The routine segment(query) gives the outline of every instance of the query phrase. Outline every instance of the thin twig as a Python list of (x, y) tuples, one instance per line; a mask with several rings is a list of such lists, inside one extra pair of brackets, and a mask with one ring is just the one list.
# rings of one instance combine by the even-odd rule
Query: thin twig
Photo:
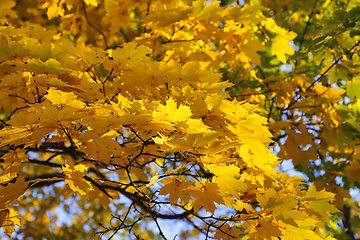
[(87, 16), (86, 7), (85, 1), (83, 1), (84, 10), (84, 14), (87, 24), (93, 28), (98, 32), (99, 32), (102, 37), (103, 37), (105, 45), (105, 49), (108, 49), (108, 45), (107, 42), (106, 37), (102, 31), (91, 23), (89, 21)]
[(130, 42), (131, 41), (125, 33), (123, 29), (124, 28), (120, 28), (120, 31), (124, 37), (124, 38), (126, 42)]
[(156, 224), (159, 231), (160, 236), (165, 240), (167, 240), (167, 239), (162, 230), (161, 229), (161, 228), (158, 222), (156, 217), (153, 217), (153, 219), (155, 223)]
[[(313, 81), (311, 85), (307, 88), (306, 88), (305, 92), (307, 92), (317, 83), (327, 74), (330, 70), (342, 60), (344, 55), (347, 55), (360, 44), (360, 40), (355, 44), (344, 54), (340, 57), (334, 61), (334, 63), (325, 70), (318, 78)], [(295, 95), (293, 98), (286, 109), (283, 110), (287, 110), (299, 100), (295, 99)]]
[(311, 12), (308, 16), (308, 20), (306, 24), (305, 28), (302, 34), (302, 38), (300, 40), (299, 47), (299, 51), (301, 50), (303, 42), (305, 38), (306, 33), (308, 30), (310, 23), (311, 20), (313, 16), (316, 9), (316, 8), (318, 1), (319, 0), (316, 0), (314, 4), (313, 8)]
[(348, 54), (360, 44), (360, 39), (357, 43), (344, 54), (340, 57), (329, 67), (310, 85), (305, 91), (307, 91), (311, 89), (315, 84), (321, 80), (321, 78), (325, 76), (331, 69), (343, 59), (343, 56)]

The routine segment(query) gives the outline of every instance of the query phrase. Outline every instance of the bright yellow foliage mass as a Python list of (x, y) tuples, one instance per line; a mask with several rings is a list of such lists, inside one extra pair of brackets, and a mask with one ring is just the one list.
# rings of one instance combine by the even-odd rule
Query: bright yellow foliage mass
[[(179, 221), (193, 229), (178, 232), (174, 239), (265, 239), (270, 240), (335, 239), (338, 229), (332, 226), (349, 195), (348, 191), (359, 180), (358, 145), (360, 111), (357, 100), (356, 80), (345, 82), (358, 72), (357, 32), (349, 28), (359, 26), (356, 15), (360, 10), (360, 3), (353, 1), (347, 7), (326, 1), (306, 0), (303, 7), (296, 1), (252, 1), (98, 0), (28, 0), (24, 1), (0, 0), (0, 101), (1, 105), (0, 150), (0, 223), (6, 235), (34, 239), (89, 239), (94, 235), (108, 239), (116, 236), (122, 239), (167, 239), (162, 220)], [(296, 169), (313, 178), (308, 184), (301, 178), (280, 172), (284, 159), (291, 159)], [(331, 28), (349, 27), (325, 38), (313, 21), (318, 21)], [(316, 165), (323, 172), (331, 163), (336, 165), (323, 179), (314, 174), (312, 167)], [(319, 38), (311, 45), (307, 31)], [(337, 50), (337, 43), (347, 45), (346, 49)], [(326, 75), (334, 67), (337, 72)], [(347, 30), (349, 35), (339, 36)], [(71, 219), (64, 222), (63, 215)]]

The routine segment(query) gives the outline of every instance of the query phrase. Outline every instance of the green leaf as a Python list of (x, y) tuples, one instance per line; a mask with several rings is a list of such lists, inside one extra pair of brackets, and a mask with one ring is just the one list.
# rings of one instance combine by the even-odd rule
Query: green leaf
[(330, 71), (329, 72), (328, 77), (329, 75), (329, 80), (330, 84), (336, 83), (339, 80), (343, 80), (348, 79), (348, 72), (346, 68), (344, 66), (337, 64), (335, 68)]
[(104, 64), (100, 64), (96, 66), (95, 69), (95, 73), (100, 77), (107, 77), (110, 72), (111, 71), (106, 70), (103, 65)]
[(350, 19), (351, 20), (358, 20), (358, 19), (360, 15), (360, 6), (357, 6), (351, 9), (351, 10), (347, 12), (346, 17)]
[(356, 76), (351, 80), (347, 82), (346, 86), (347, 92), (347, 96), (353, 101), (355, 98), (360, 96), (360, 76)]

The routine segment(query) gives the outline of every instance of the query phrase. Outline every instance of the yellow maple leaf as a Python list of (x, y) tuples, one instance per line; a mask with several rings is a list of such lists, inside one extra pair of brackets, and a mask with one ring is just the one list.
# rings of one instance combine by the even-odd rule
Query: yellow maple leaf
[[(111, 198), (102, 191), (96, 188), (94, 188), (93, 191), (88, 192), (86, 196), (87, 198), (90, 202), (94, 202), (96, 198), (97, 201), (98, 200), (102, 207), (103, 207), (106, 209), (108, 209)], [(116, 196), (115, 194), (111, 194), (113, 195), (111, 196), (115, 198)], [(110, 194), (111, 193), (108, 189), (106, 192)]]
[(12, 126), (7, 126), (0, 130), (0, 135), (1, 143), (0, 145), (3, 146), (10, 143), (15, 145), (23, 143), (30, 144), (38, 140), (43, 136), (51, 133), (55, 129), (40, 128), (39, 114), (34, 114), (27, 112), (22, 112), (22, 114), (17, 114), (12, 117), (7, 123)]
[(28, 162), (28, 157), (30, 157), (26, 154), (26, 150), (22, 149), (17, 149), (15, 150), (11, 150), (2, 156), (2, 157), (4, 160), (3, 166), (5, 170), (2, 174), (8, 174), (6, 173), (13, 174), (19, 172), (22, 166), (23, 161), (24, 162)]
[(341, 95), (345, 93), (347, 91), (344, 89), (340, 89), (342, 88), (337, 89), (329, 88), (331, 87), (326, 87), (321, 84), (316, 84), (313, 88), (314, 93), (311, 95), (320, 96), (328, 103), (336, 103), (342, 100), (343, 98)]
[(155, 26), (158, 28), (164, 27), (181, 20), (182, 19), (186, 18), (191, 11), (191, 8), (185, 4), (181, 1), (174, 1), (174, 2), (168, 5), (163, 4), (159, 3), (156, 4), (156, 9), (157, 10), (152, 13), (147, 15), (147, 17), (143, 20), (145, 25), (151, 26)]
[(20, 221), (17, 217), (17, 212), (11, 208), (7, 209), (5, 209), (0, 212), (0, 219), (1, 223), (0, 225), (4, 230), (5, 233), (9, 238), (14, 231), (15, 233), (15, 225), (20, 225)]
[(214, 237), (215, 239), (230, 240), (239, 239), (239, 236), (242, 232), (237, 228), (235, 226), (231, 227), (230, 225), (226, 224), (219, 228), (222, 230), (217, 230), (215, 235)]
[(277, 226), (275, 222), (274, 224), (271, 218), (258, 218), (260, 219), (252, 220), (246, 220), (242, 226), (243, 227), (248, 229), (250, 239), (262, 239), (271, 240), (275, 238), (276, 240), (280, 235), (281, 237), (281, 233), (278, 226)]
[(292, 55), (294, 54), (295, 50), (292, 46), (289, 45), (289, 42), (293, 40), (297, 35), (297, 34), (293, 32), (290, 32), (285, 35), (277, 35), (273, 40), (271, 48), (271, 52), (272, 54), (277, 56), (277, 57), (282, 63), (286, 63), (286, 58), (285, 54)]
[(276, 55), (279, 60), (283, 63), (286, 63), (286, 59), (285, 54), (292, 55), (294, 54), (295, 50), (294, 48), (289, 45), (289, 42), (293, 40), (297, 35), (295, 32), (289, 32), (286, 30), (278, 26), (273, 19), (269, 18), (270, 19), (267, 19), (265, 23), (265, 27), (269, 30), (277, 34), (279, 34), (278, 35), (274, 37), (271, 48), (271, 54)]
[(219, 204), (224, 204), (224, 201), (222, 195), (220, 194), (220, 190), (217, 184), (213, 183), (206, 179), (202, 179), (202, 181), (200, 182), (195, 182), (195, 186), (191, 191), (190, 195), (191, 194), (193, 198), (193, 203), (194, 211), (196, 212), (202, 207), (204, 207), (206, 211), (207, 211), (214, 214), (215, 208), (216, 210), (215, 202)]
[(159, 105), (153, 113), (154, 121), (168, 121), (172, 123), (175, 123), (188, 120), (192, 114), (191, 111), (190, 107), (182, 105), (180, 105), (177, 109), (177, 104), (173, 98), (169, 98), (171, 99), (166, 100), (166, 105)]
[(273, 154), (265, 147), (263, 143), (254, 139), (250, 138), (244, 138), (245, 143), (240, 147), (239, 152), (241, 157), (242, 157), (249, 167), (259, 170), (263, 171), (266, 175), (270, 177), (274, 177), (277, 173), (274, 168), (278, 164), (278, 160), (277, 156)]
[(48, 131), (52, 130), (48, 128), (57, 128), (59, 125), (60, 120), (63, 124), (66, 122), (70, 122), (74, 120), (77, 120), (81, 114), (82, 113), (76, 112), (76, 116), (74, 113), (75, 113), (75, 109), (71, 106), (66, 105), (62, 105), (62, 107), (53, 106), (50, 102), (45, 102), (41, 105), (35, 105), (31, 107), (31, 110), (34, 111), (33, 115), (37, 116), (39, 121), (43, 125), (40, 127), (39, 125), (35, 130), (35, 134), (36, 132), (45, 131), (45, 133), (47, 129)]
[(305, 207), (309, 213), (310, 214), (315, 215), (317, 218), (322, 220), (322, 222), (320, 222), (321, 227), (324, 227), (322, 223), (325, 222), (329, 222), (330, 218), (331, 215), (340, 211), (332, 204), (330, 204), (328, 200), (319, 200), (317, 201), (308, 201), (305, 203), (304, 204)]
[(23, 176), (19, 176), (14, 183), (9, 182), (6, 186), (0, 189), (0, 209), (5, 209), (9, 204), (13, 202), (18, 198), (23, 195), (28, 188), (29, 183), (25, 181), (25, 179)]
[(83, 150), (89, 157), (94, 159), (105, 163), (108, 164), (110, 163), (111, 157), (113, 155), (121, 149), (120, 144), (116, 141), (110, 137), (102, 137), (98, 136), (91, 138), (87, 135), (91, 135), (92, 131), (88, 131), (89, 134), (84, 135), (80, 138), (78, 139), (82, 141), (82, 148)]
[(92, 187), (91, 183), (84, 179), (84, 175), (85, 176), (87, 171), (87, 167), (85, 165), (81, 164), (74, 165), (74, 163), (70, 160), (68, 160), (66, 165), (62, 167), (66, 177), (65, 179), (65, 183), (69, 185), (69, 186), (74, 192), (78, 192), (82, 195), (87, 195), (86, 190), (90, 190), (91, 192), (93, 189), (93, 185)]
[(25, 65), (25, 62), (22, 66), (18, 66), (25, 69), (30, 72), (33, 72), (41, 74), (45, 73), (48, 74), (58, 74), (65, 73), (66, 71), (66, 69), (62, 67), (61, 63), (55, 59), (50, 58), (45, 62), (44, 62), (39, 59), (29, 59)]
[(243, 182), (238, 178), (240, 174), (240, 168), (234, 165), (227, 166), (227, 165), (205, 164), (204, 165), (209, 171), (215, 175), (212, 180), (213, 182), (217, 183), (218, 187), (220, 188), (220, 192), (226, 193), (227, 192), (233, 195), (234, 197), (239, 198), (239, 190), (244, 191), (246, 191), (247, 187), (247, 184)]
[(48, 0), (44, 1), (40, 1), (38, 4), (38, 7), (41, 8), (46, 9), (47, 7), (47, 15), (49, 19), (50, 20), (60, 15), (61, 16), (65, 15), (64, 14), (64, 9), (62, 5), (62, 4), (58, 3), (61, 1), (57, 0)]
[(168, 151), (176, 152), (183, 151), (183, 152), (191, 150), (194, 153), (204, 153), (208, 152), (210, 147), (209, 145), (210, 143), (214, 144), (216, 140), (215, 140), (219, 135), (220, 134), (215, 132), (211, 132), (207, 134), (200, 133), (196, 134), (189, 134), (184, 138), (176, 138), (172, 139), (163, 137), (158, 137), (154, 138), (154, 142), (155, 140), (157, 144), (162, 144), (161, 146), (161, 150)]
[(85, 105), (86, 104), (81, 101), (75, 99), (78, 97), (72, 92), (65, 92), (57, 90), (53, 89), (55, 88), (51, 88), (48, 90), (48, 94), (44, 96), (49, 100), (49, 101), (56, 105), (61, 106), (61, 107), (66, 105), (75, 108), (82, 109)]
[[(108, 63), (117, 65), (125, 63), (134, 63), (141, 60), (141, 59), (146, 57), (146, 55), (151, 53), (151, 50), (147, 47), (143, 45), (138, 46), (136, 42), (130, 42), (125, 44), (123, 48), (119, 48), (111, 51), (109, 56), (113, 57), (114, 61), (108, 61)], [(106, 62), (105, 65), (107, 64)]]
[(169, 197), (169, 201), (171, 204), (175, 204), (179, 202), (178, 201), (179, 197), (182, 202), (182, 203), (186, 204), (190, 201), (190, 196), (188, 190), (189, 187), (192, 186), (192, 183), (184, 179), (179, 179), (174, 176), (169, 177), (171, 178), (166, 178), (159, 181), (161, 183), (165, 185), (160, 189), (159, 195), (165, 195), (170, 194)]
[(265, 19), (265, 17), (261, 11), (254, 5), (253, 6), (244, 4), (246, 5), (242, 6), (238, 6), (229, 8), (226, 8), (223, 14), (224, 16), (229, 15), (236, 21), (235, 23), (239, 22), (243, 24), (249, 25), (253, 23), (255, 23), (256, 24)]
[[(235, 205), (234, 203), (232, 206), (235, 210), (236, 210), (240, 212), (242, 212), (244, 209), (249, 213), (253, 211), (253, 209), (251, 205), (251, 204), (247, 204), (242, 201), (244, 200), (237, 200)], [(255, 197), (252, 199), (250, 198), (246, 200), (251, 202), (249, 203), (251, 203), (253, 199), (254, 200), (256, 200), (256, 198)], [(250, 194), (250, 197), (256, 196), (254, 195), (256, 194), (252, 194), (251, 196)], [(241, 195), (246, 197), (248, 196), (246, 195)]]
[(335, 196), (335, 194), (330, 192), (325, 191), (325, 189), (321, 190), (322, 191), (317, 191), (315, 185), (311, 185), (313, 186), (310, 186), (305, 196), (299, 198), (300, 200), (305, 201), (314, 201), (325, 200), (330, 201), (334, 200)]
[(308, 229), (301, 228), (297, 227), (287, 224), (284, 225), (284, 226), (280, 228), (280, 230), (282, 234), (281, 239), (284, 240), (319, 240), (323, 239), (315, 233), (315, 232)]

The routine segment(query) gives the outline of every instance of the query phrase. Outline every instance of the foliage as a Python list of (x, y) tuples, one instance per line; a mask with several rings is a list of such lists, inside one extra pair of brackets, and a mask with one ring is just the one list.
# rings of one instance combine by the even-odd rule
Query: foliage
[[(357, 100), (359, 84), (359, 25), (360, 1), (296, 0), (278, 1), (233, 1), (101, 0), (0, 0), (0, 70), (1, 130), (0, 223), (6, 235), (19, 239), (82, 239), (119, 237), (123, 239), (168, 239), (164, 223), (187, 225), (174, 239), (207, 238), (224, 239), (355, 239), (360, 228), (359, 205), (349, 194), (349, 189), (359, 187), (359, 128), (360, 104)], [(303, 173), (304, 178), (283, 173), (284, 160), (292, 160), (295, 170)]]

